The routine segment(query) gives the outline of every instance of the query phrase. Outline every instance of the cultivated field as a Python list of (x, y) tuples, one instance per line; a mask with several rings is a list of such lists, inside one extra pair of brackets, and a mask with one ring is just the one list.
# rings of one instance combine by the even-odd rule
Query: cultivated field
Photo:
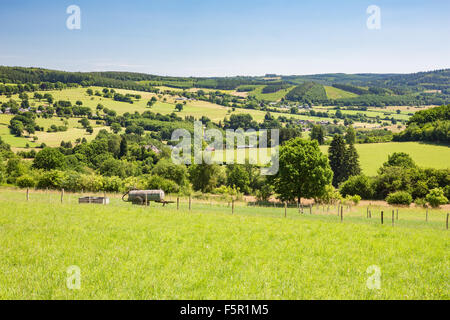
[[(29, 202), (25, 202), (25, 192), (2, 189), (0, 195), (0, 299), (7, 299), (303, 299), (449, 299), (449, 245), (444, 211), (430, 211), (426, 223), (424, 210), (400, 208), (398, 220), (391, 226), (391, 208), (371, 208), (372, 219), (366, 218), (366, 206), (345, 210), (343, 223), (338, 217), (333, 206), (329, 211), (314, 207), (313, 214), (299, 214), (297, 208), (289, 208), (285, 219), (283, 208), (255, 208), (238, 204), (233, 215), (226, 203), (199, 203), (194, 201), (191, 212), (183, 198), (179, 212), (174, 204), (168, 207), (152, 204), (149, 208), (133, 206), (114, 196), (110, 205), (77, 205), (75, 195), (66, 194), (62, 205), (58, 193), (31, 193)], [(78, 266), (81, 271), (81, 290), (69, 290), (66, 286), (68, 266)], [(374, 272), (366, 272), (370, 266), (380, 267), (380, 289), (369, 289), (366, 284)], [(384, 225), (379, 222), (381, 209), (386, 213)]]

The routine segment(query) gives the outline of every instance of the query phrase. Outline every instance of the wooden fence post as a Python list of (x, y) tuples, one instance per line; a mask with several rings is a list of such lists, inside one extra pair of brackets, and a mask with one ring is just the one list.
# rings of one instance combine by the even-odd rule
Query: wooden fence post
[(383, 224), (383, 211), (381, 211), (381, 224)]
[(177, 210), (179, 210), (179, 201), (180, 199), (178, 195), (177, 200)]
[(232, 199), (232, 214), (234, 214), (234, 199)]
[(310, 210), (310, 214), (312, 214), (312, 210), (313, 204), (311, 204), (309, 208)]
[(64, 187), (61, 191), (61, 203), (63, 203), (64, 193)]
[(191, 210), (191, 195), (189, 195), (189, 210)]
[(428, 207), (426, 210), (426, 222), (428, 222)]
[(343, 221), (343, 205), (341, 208), (341, 213), (340, 218), (342, 219), (340, 219), (342, 223)]
[(287, 202), (285, 202), (284, 207), (285, 211), (284, 209), (285, 213), (284, 215), (286, 219), (287, 215)]
[(27, 188), (26, 195), (26, 200), (29, 201), (29, 188)]
[(446, 224), (446, 228), (448, 231), (449, 214), (450, 215), (449, 213), (447, 213)]
[(396, 212), (396, 220), (398, 220), (398, 211), (399, 211), (397, 207)]

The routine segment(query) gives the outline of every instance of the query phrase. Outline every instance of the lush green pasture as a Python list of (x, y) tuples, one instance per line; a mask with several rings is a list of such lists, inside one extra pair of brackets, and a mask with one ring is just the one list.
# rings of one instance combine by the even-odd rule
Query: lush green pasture
[[(288, 208), (288, 216), (284, 219), (284, 209), (236, 206), (234, 216), (226, 204), (193, 203), (192, 211), (188, 210), (185, 198), (179, 212), (174, 205), (163, 207), (153, 204), (149, 207), (135, 207), (114, 197), (109, 206), (76, 204), (76, 195), (65, 194), (64, 204), (59, 204), (59, 194), (31, 193), (29, 202), (25, 202), (25, 193), (2, 189), (0, 195), (0, 299), (279, 299), (448, 299), (449, 254), (448, 233), (445, 228), (443, 211), (430, 212), (429, 221), (425, 223), (423, 213), (413, 210), (402, 209), (394, 227), (388, 222), (381, 226), (378, 210), (373, 208), (373, 219), (365, 218), (365, 208), (353, 209), (352, 214), (346, 211), (342, 224), (331, 207), (330, 212), (314, 209), (313, 214), (299, 214), (296, 208)], [(81, 290), (69, 290), (66, 286), (67, 268), (73, 264), (81, 268)], [(376, 290), (367, 289), (366, 282), (372, 274), (366, 273), (367, 267), (377, 265), (381, 271), (381, 288)]]
[[(91, 134), (87, 133), (85, 129), (78, 122), (81, 118), (73, 118), (65, 119), (58, 117), (54, 117), (50, 119), (36, 118), (36, 124), (40, 126), (44, 127), (44, 131), (37, 131), (30, 136), (38, 136), (38, 140), (34, 143), (31, 137), (16, 137), (11, 134), (8, 128), (9, 123), (12, 116), (2, 114), (0, 117), (0, 136), (2, 140), (9, 144), (14, 148), (25, 148), (27, 144), (31, 147), (36, 147), (43, 143), (49, 146), (54, 147), (59, 146), (62, 141), (74, 141), (79, 138), (85, 138), (89, 141), (95, 138), (95, 137), (101, 129), (108, 129), (108, 127), (96, 125), (94, 120), (90, 120), (91, 125), (95, 131)], [(47, 132), (47, 129), (52, 125), (61, 126), (65, 125), (64, 121), (67, 121), (68, 130), (61, 132)]]
[(286, 94), (294, 87), (292, 87), (285, 89), (280, 90), (276, 92), (270, 93), (262, 93), (262, 91), (265, 86), (259, 86), (254, 90), (249, 92), (250, 97), (251, 96), (255, 96), (257, 99), (262, 100), (271, 101), (275, 102), (280, 100), (286, 96)]
[(330, 86), (324, 86), (327, 96), (330, 99), (351, 98), (356, 97), (359, 95)]
[[(390, 142), (388, 143), (366, 144), (355, 144), (356, 148), (360, 157), (360, 163), (364, 174), (372, 176), (377, 174), (377, 170), (381, 167), (383, 163), (387, 161), (389, 155), (395, 152), (404, 152), (410, 154), (413, 159), (419, 166), (441, 169), (450, 167), (448, 159), (450, 159), (450, 147), (442, 145), (425, 144), (416, 142)], [(235, 150), (234, 155), (235, 159), (249, 159), (250, 155), (258, 164), (269, 163), (271, 158), (269, 150), (261, 148), (260, 150), (256, 149), (243, 149)], [(226, 157), (223, 151), (218, 150), (212, 153), (214, 161), (225, 161)], [(329, 146), (319, 146), (322, 152), (327, 153)], [(307, 138), (306, 134), (302, 135)]]
[[(389, 155), (395, 152), (404, 152), (409, 154), (416, 163), (420, 166), (440, 169), (441, 168), (449, 168), (450, 151), (450, 147), (442, 145), (438, 145), (415, 142), (391, 142), (387, 143), (367, 144), (355, 144), (356, 148), (360, 157), (360, 163), (364, 174), (369, 175), (376, 175), (377, 170), (383, 163), (387, 161)], [(322, 152), (327, 152), (329, 146), (321, 146)]]

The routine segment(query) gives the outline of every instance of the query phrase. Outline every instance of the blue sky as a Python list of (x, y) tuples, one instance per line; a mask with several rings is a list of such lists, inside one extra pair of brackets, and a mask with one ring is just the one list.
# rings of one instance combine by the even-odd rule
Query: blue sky
[[(388, 1), (366, 0), (305, 0), (150, 0), (128, 1), (72, 0), (66, 1), (0, 0), (0, 65), (33, 66), (72, 71), (96, 71), (105, 70), (130, 71), (179, 76), (220, 76), (278, 74), (308, 74), (333, 72), (360, 73), (366, 72), (383, 73), (387, 72), (402, 73), (432, 70), (450, 67), (450, 0), (392, 0)], [(367, 15), (366, 10), (370, 4), (381, 7), (381, 30), (369, 30), (366, 26)], [(66, 8), (73, 3), (81, 8), (81, 30), (68, 30)]]

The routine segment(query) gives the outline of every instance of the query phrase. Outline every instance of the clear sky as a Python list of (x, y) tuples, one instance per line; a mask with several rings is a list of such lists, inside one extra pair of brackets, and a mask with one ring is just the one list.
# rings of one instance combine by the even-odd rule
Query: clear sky
[[(446, 68), (450, 67), (450, 1), (446, 0), (202, 0), (68, 0), (0, 0), (0, 65), (19, 66), (33, 66), (72, 71), (129, 71), (178, 76), (220, 76), (278, 74), (306, 74), (340, 72), (351, 73), (405, 73)], [(70, 30), (66, 28), (67, 7), (74, 4), (81, 8), (81, 30)], [(381, 30), (369, 30), (365, 24), (369, 16), (365, 11), (370, 4), (381, 8)]]

